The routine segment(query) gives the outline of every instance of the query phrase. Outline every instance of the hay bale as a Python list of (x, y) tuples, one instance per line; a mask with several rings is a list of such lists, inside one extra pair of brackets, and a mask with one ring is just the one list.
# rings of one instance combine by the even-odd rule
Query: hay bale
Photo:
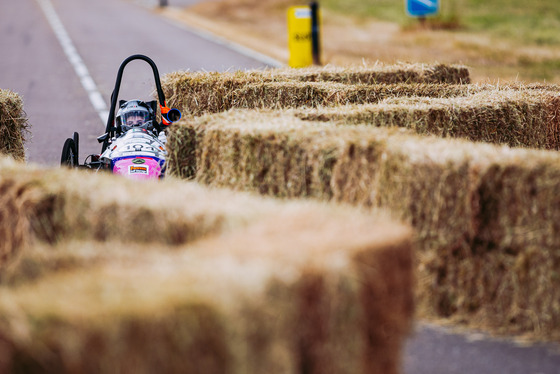
[[(373, 216), (348, 208), (300, 202), (282, 203), (224, 191), (213, 191), (166, 182), (158, 186), (159, 192), (167, 195), (168, 204), (152, 206), (149, 210), (164, 209), (173, 213), (178, 204), (189, 215), (197, 214), (200, 220), (207, 220), (226, 210), (221, 229), (182, 246), (168, 247), (159, 243), (122, 245), (130, 239), (116, 236), (111, 241), (76, 234), (69, 230), (53, 244), (42, 244), (32, 247), (53, 269), (37, 273), (33, 278), (4, 282), (0, 288), (0, 372), (56, 373), (112, 371), (142, 373), (162, 372), (247, 373), (341, 373), (372, 372), (399, 373), (402, 344), (410, 331), (414, 304), (411, 237), (411, 230), (382, 216)], [(129, 181), (98, 175), (91, 175), (103, 191), (106, 179), (122, 202), (136, 201), (141, 194), (154, 188), (152, 183), (136, 185), (139, 192), (129, 193)], [(59, 173), (70, 184), (75, 180), (90, 177), (65, 170), (55, 173), (24, 169), (24, 177), (50, 185), (50, 190), (68, 194), (62, 184), (55, 186)], [(67, 241), (72, 238), (93, 239), (99, 242)], [(63, 215), (67, 213), (58, 206), (53, 210)], [(185, 205), (177, 203), (179, 197), (185, 198)], [(230, 209), (223, 208), (225, 195)]]
[(403, 96), (451, 97), (467, 95), (473, 91), (478, 92), (481, 88), (477, 86), (467, 85), (416, 83), (378, 84), (357, 84), (351, 85), (329, 82), (304, 82), (295, 80), (275, 81), (257, 76), (247, 76), (242, 73), (196, 73), (180, 72), (166, 75), (162, 82), (162, 87), (167, 98), (167, 106), (179, 108), (183, 113), (196, 116), (208, 113), (216, 113), (235, 108), (258, 109), (267, 108), (271, 109), (328, 106), (335, 106), (347, 104), (356, 104), (375, 103), (388, 97)]
[[(459, 148), (445, 158), (439, 159), (439, 152), (448, 153), (448, 143), (433, 138), (421, 139), (404, 135), (397, 129), (374, 129), (363, 126), (339, 127), (331, 124), (313, 123), (296, 119), (290, 114), (265, 111), (258, 114), (247, 111), (235, 111), (227, 113), (203, 117), (180, 124), (171, 129), (170, 137), (196, 133), (198, 147), (196, 163), (188, 168), (197, 170), (196, 180), (207, 185), (254, 191), (283, 198), (308, 197), (345, 202), (363, 206), (389, 206), (414, 223), (422, 241), (447, 243), (457, 237), (472, 237), (470, 207), (473, 190), (468, 179), (469, 163), (459, 156)], [(456, 204), (443, 204), (444, 200), (457, 202), (457, 193), (465, 193), (460, 209)], [(454, 222), (448, 230), (434, 229), (434, 224)], [(439, 200), (425, 206), (420, 202), (430, 198), (433, 192)], [(170, 148), (170, 163), (175, 164), (185, 163), (173, 159), (175, 153)], [(464, 154), (470, 149), (470, 144), (465, 143), (460, 148)], [(425, 178), (416, 178), (416, 171)]]
[[(186, 114), (197, 116), (207, 113), (216, 113), (235, 108), (262, 109), (335, 107), (340, 105), (357, 104), (375, 104), (387, 99), (414, 97), (426, 97), (435, 99), (464, 97), (487, 91), (518, 91), (522, 92), (539, 91), (557, 94), (560, 90), (557, 85), (543, 84), (534, 84), (526, 85), (519, 83), (497, 84), (464, 84), (462, 68), (439, 65), (427, 68), (417, 65), (411, 69), (402, 71), (397, 65), (386, 68), (389, 78), (376, 78), (376, 69), (311, 68), (307, 69), (276, 69), (261, 71), (215, 73), (189, 72), (176, 72), (164, 76), (162, 86), (168, 100), (168, 104), (181, 110)], [(458, 78), (443, 79), (439, 76), (458, 76)], [(412, 79), (416, 75), (422, 76), (422, 79)]]
[(289, 80), (313, 82), (332, 82), (348, 84), (388, 84), (409, 83), (470, 84), (470, 78), (468, 68), (460, 65), (452, 65), (436, 64), (432, 65), (400, 63), (394, 64), (379, 64), (373, 66), (355, 67), (350, 68), (331, 66), (302, 68), (298, 69), (288, 68), (261, 70), (253, 70), (245, 72), (237, 72), (236, 75), (247, 80), (264, 81), (285, 81)]
[[(318, 127), (315, 132), (310, 128), (303, 132), (297, 132), (298, 126), (293, 126), (293, 116), (266, 116), (271, 122), (262, 128), (259, 122), (255, 124), (255, 115), (249, 111), (243, 111), (207, 116), (179, 123), (169, 128), (168, 135), (168, 172), (173, 175), (185, 178), (195, 177), (201, 182), (215, 186), (229, 187), (254, 190), (280, 197), (292, 197), (324, 195), (325, 199), (330, 199), (332, 195), (330, 184), (331, 177), (330, 173), (340, 144), (337, 128)], [(196, 149), (185, 150), (173, 148), (181, 144), (196, 144)]]
[(9, 90), (0, 89), (0, 154), (9, 155), (16, 159), (21, 160), (25, 160), (25, 152), (24, 145), (29, 133), (26, 115), (23, 110), (23, 103), (21, 97), (15, 93)]
[[(22, 248), (35, 240), (53, 243), (67, 236), (84, 239), (101, 240), (122, 240), (126, 242), (151, 242), (177, 245), (189, 242), (226, 228), (233, 228), (261, 212), (263, 208), (256, 206), (263, 203), (247, 201), (247, 208), (240, 211), (238, 205), (229, 203), (231, 197), (228, 193), (214, 194), (211, 199), (207, 192), (193, 184), (186, 184), (169, 181), (165, 183), (133, 183), (119, 180), (120, 187), (115, 189), (115, 178), (110, 175), (101, 176), (76, 171), (35, 169), (7, 159), (0, 159), (0, 202), (4, 205), (0, 212), (0, 234), (3, 239), (0, 243), (0, 269), (10, 264), (12, 260), (17, 259)], [(189, 211), (176, 203), (178, 198), (189, 202)], [(226, 221), (225, 216), (232, 218)]]
[[(262, 112), (258, 114), (245, 111), (210, 116), (206, 116), (174, 128), (173, 132), (180, 132), (183, 127), (197, 134), (198, 154), (197, 164), (189, 167), (197, 169), (196, 180), (209, 185), (254, 191), (283, 198), (310, 197), (345, 202), (365, 206), (388, 206), (407, 215), (407, 220), (414, 222), (422, 240), (433, 241), (433, 235), (446, 237), (438, 240), (445, 243), (458, 236), (472, 236), (469, 209), (472, 198), (469, 194), (473, 192), (467, 177), (469, 161), (456, 155), (468, 152), (470, 144), (466, 143), (441, 160), (439, 154), (448, 152), (449, 145), (437, 139), (421, 139), (400, 134), (399, 130), (372, 129), (362, 126), (340, 128), (330, 124), (310, 123), (296, 119), (289, 114), (282, 115), (276, 112)], [(456, 205), (451, 209), (442, 200), (457, 201), (457, 193), (466, 193), (459, 212)], [(444, 233), (441, 229), (434, 230), (434, 222), (453, 222), (454, 226)], [(420, 202), (429, 198), (433, 192), (439, 199), (424, 207)], [(446, 176), (444, 180), (439, 179), (442, 174)], [(410, 204), (418, 205), (412, 210)], [(425, 179), (415, 178), (419, 174)], [(427, 214), (427, 210), (437, 210)]]
[[(476, 219), (479, 227), (472, 255), (478, 261), (471, 261), (476, 271), (462, 267), (460, 257), (455, 262), (464, 282), (470, 282), (469, 307), (487, 304), (485, 310), (477, 317), (492, 325), (518, 333), (531, 331), (540, 336), (548, 336), (560, 341), (560, 333), (557, 328), (560, 324), (560, 249), (559, 225), (560, 215), (557, 208), (560, 204), (557, 191), (560, 180), (559, 158), (556, 152), (511, 151), (506, 149), (481, 173), (478, 199), (479, 213)], [(481, 286), (487, 291), (481, 293)], [(464, 255), (458, 252), (457, 257)]]
[(381, 84), (421, 83), (442, 84), (470, 84), (470, 79), (468, 67), (458, 65), (432, 64), (434, 65), (404, 63), (388, 64), (378, 63), (372, 66), (356, 67), (351, 68), (331, 66), (300, 68), (283, 68), (251, 70), (228, 72), (190, 72), (186, 71), (169, 73), (164, 77), (164, 81), (188, 78), (194, 82), (202, 80), (206, 81), (223, 82), (257, 83), (294, 81), (307, 82), (328, 82), (348, 84), (364, 84), (368, 85)]
[(560, 204), (556, 192), (560, 185), (560, 157), (557, 153), (493, 147), (489, 145), (433, 139), (416, 139), (392, 135), (379, 158), (371, 159), (371, 146), (355, 146), (352, 158), (350, 152), (334, 165), (332, 174), (340, 184), (333, 197), (343, 201), (359, 202), (391, 209), (398, 218), (412, 225), (417, 232), (419, 252), (419, 267), (418, 308), (421, 315), (433, 318), (448, 318), (453, 321), (499, 333), (528, 335), (535, 339), (560, 340), (560, 280), (557, 275), (560, 271), (560, 237), (556, 222), (560, 219), (555, 208)]
[(559, 289), (560, 239), (555, 208), (559, 205), (556, 195), (560, 182), (560, 156), (554, 152), (517, 149), (453, 140), (413, 136), (399, 129), (372, 128), (367, 126), (336, 126), (331, 123), (319, 123), (300, 120), (285, 112), (264, 111), (258, 113), (247, 111), (231, 111), (182, 122), (172, 130), (180, 134), (184, 126), (197, 136), (196, 179), (206, 184), (259, 192), (280, 197), (312, 197), (392, 210), (396, 217), (412, 225), (417, 233), (420, 282), (418, 304), (424, 316), (444, 317), (492, 330), (518, 334), (529, 333), (538, 338), (560, 339), (560, 306)]
[(342, 124), (364, 124), (381, 127), (393, 126), (406, 128), (422, 135), (428, 134), (443, 137), (452, 137), (465, 138), (469, 140), (508, 145), (514, 147), (525, 147), (545, 149), (560, 149), (559, 110), (560, 97), (557, 93), (547, 90), (521, 88), (515, 89), (483, 91), (466, 97), (446, 98), (389, 98), (375, 104), (300, 109), (295, 113), (300, 118), (313, 121), (333, 121)]

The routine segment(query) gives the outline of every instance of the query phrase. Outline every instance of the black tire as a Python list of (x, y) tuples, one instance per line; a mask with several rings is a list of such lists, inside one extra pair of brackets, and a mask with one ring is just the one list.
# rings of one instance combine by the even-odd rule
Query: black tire
[(79, 134), (76, 132), (73, 133), (73, 137), (76, 153), (75, 151), (76, 159), (76, 164), (79, 164)]
[(76, 148), (73, 138), (68, 138), (65, 142), (63, 148), (61, 158), (61, 165), (68, 167), (73, 168), (78, 166), (78, 160), (77, 155)]

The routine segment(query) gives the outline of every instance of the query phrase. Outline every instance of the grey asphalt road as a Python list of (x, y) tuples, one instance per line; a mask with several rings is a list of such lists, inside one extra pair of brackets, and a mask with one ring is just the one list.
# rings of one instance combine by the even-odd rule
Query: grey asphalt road
[(166, 1), (168, 6), (175, 7), (185, 7), (197, 4), (202, 2), (217, 1), (215, 0), (166, 0), (168, 1), (162, 0), (131, 0), (138, 4), (150, 7), (155, 7), (165, 3)]
[(456, 333), (441, 327), (425, 324), (419, 324), (416, 332), (408, 341), (404, 350), (403, 373), (410, 374), (560, 374), (560, 344), (538, 343), (531, 345), (523, 345), (515, 343), (512, 339), (496, 339), (477, 332), (465, 333), (467, 332)]
[[(22, 95), (34, 136), (28, 146), (28, 157), (31, 162), (51, 166), (58, 164), (63, 141), (77, 130), (81, 136), (81, 154), (96, 153), (101, 149), (94, 138), (103, 132), (104, 126), (55, 36), (36, 0), (0, 0), (0, 87), (10, 89)], [(130, 55), (140, 53), (150, 56), (157, 64), (161, 74), (179, 70), (195, 70), (217, 71), (265, 67), (265, 63), (204, 39), (155, 15), (148, 7), (157, 5), (156, 0), (52, 0), (55, 9), (96, 84), (104, 100), (108, 104), (120, 62)], [(420, 324), (416, 332), (408, 341), (404, 351), (403, 372), (407, 374), (492, 374), (497, 373), (520, 374), (560, 374), (560, 349), (554, 344), (542, 344), (524, 348), (506, 340), (495, 340), (476, 334), (456, 334), (434, 326)], [(153, 79), (149, 67), (142, 62), (132, 62), (125, 72), (120, 98), (150, 99), (153, 88)], [(201, 0), (169, 0), (169, 5), (186, 6)]]

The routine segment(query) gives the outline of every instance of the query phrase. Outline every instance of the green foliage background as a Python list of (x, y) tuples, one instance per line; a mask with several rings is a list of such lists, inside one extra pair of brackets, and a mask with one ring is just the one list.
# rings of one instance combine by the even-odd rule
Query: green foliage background
[[(478, 32), (487, 32), (495, 36), (514, 39), (526, 44), (547, 45), (560, 45), (560, 2), (556, 0), (534, 0), (529, 2), (520, 0), (440, 0), (441, 9), (440, 14), (429, 19), (430, 22), (440, 23), (463, 30), (470, 30)], [(396, 22), (405, 26), (415, 21), (405, 14), (405, 0), (323, 0), (319, 3), (326, 8), (361, 18), (373, 17), (382, 20)]]

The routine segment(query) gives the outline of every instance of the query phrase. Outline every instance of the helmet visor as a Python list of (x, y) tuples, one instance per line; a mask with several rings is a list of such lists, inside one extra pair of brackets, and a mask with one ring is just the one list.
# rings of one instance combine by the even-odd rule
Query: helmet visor
[(139, 127), (143, 126), (145, 122), (149, 120), (149, 112), (146, 110), (131, 110), (123, 113), (121, 117), (122, 125), (128, 128)]

